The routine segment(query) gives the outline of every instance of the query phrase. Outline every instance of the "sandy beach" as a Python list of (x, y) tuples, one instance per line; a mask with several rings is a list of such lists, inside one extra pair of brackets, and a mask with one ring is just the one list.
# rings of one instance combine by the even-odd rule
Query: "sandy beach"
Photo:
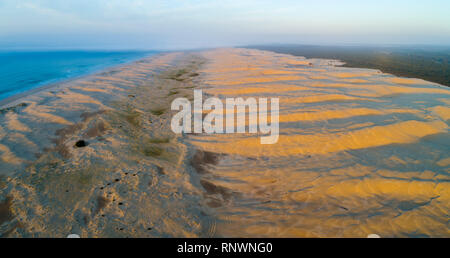
[[(450, 88), (422, 80), (396, 77), (376, 70), (340, 67), (342, 63), (336, 60), (312, 59), (252, 49), (225, 48), (192, 52), (176, 52), (160, 54), (96, 74), (36, 90), (3, 104), (0, 114), (0, 237), (64, 237), (74, 233), (84, 237), (365, 237), (371, 233), (384, 237), (449, 237), (448, 216), (450, 209)], [(170, 127), (172, 115), (171, 102), (178, 97), (193, 99), (193, 89), (201, 89), (211, 97), (280, 97), (280, 138), (276, 145), (261, 145), (257, 136), (250, 134), (174, 134)]]

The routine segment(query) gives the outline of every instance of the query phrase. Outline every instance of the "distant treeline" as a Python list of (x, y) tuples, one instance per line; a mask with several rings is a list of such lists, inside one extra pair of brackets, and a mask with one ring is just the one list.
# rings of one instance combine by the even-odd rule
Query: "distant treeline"
[(321, 46), (299, 45), (256, 45), (254, 46), (246, 46), (246, 48), (251, 48), (271, 51), (279, 53), (289, 54), (311, 58), (337, 59), (345, 62), (347, 67), (352, 67), (378, 69), (383, 72), (392, 74), (403, 77), (419, 78), (444, 85), (450, 86), (450, 47), (432, 47), (428, 46), (418, 47), (360, 47), (338, 46)]

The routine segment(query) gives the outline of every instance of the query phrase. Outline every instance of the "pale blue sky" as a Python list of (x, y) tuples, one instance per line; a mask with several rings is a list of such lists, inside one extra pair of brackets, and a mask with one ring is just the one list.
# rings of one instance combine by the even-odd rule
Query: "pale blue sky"
[(450, 0), (430, 0), (426, 1), (402, 0), (389, 1), (385, 0), (368, 1), (356, 0), (317, 0), (313, 1), (293, 0), (225, 0), (219, 1), (205, 0), (65, 0), (0, 0), (0, 48), (151, 48), (165, 49), (225, 46), (261, 43), (346, 44), (427, 44), (450, 45)]

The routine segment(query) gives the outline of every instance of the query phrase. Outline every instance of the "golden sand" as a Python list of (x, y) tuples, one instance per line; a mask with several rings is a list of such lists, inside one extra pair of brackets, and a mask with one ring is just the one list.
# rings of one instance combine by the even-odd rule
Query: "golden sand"
[[(370, 234), (377, 234), (383, 237), (402, 236), (450, 236), (447, 217), (450, 210), (450, 186), (448, 182), (449, 162), (448, 101), (449, 89), (423, 80), (387, 76), (375, 70), (336, 67), (330, 62), (246, 49), (227, 49), (205, 52), (204, 56), (210, 60), (203, 71), (208, 94), (224, 97), (232, 96), (255, 97), (280, 97), (280, 137), (278, 143), (273, 145), (261, 145), (257, 136), (248, 134), (230, 135), (190, 135), (190, 143), (202, 150), (220, 154), (225, 158), (217, 164), (208, 167), (209, 174), (202, 176), (222, 191), (208, 193), (209, 204), (220, 221), (216, 228), (216, 234), (221, 236), (276, 237), (365, 237)], [(260, 74), (258, 80), (254, 79), (255, 73), (264, 70), (295, 72), (304, 77), (292, 82), (296, 73), (289, 73), (289, 77)]]
[[(65, 237), (72, 232), (86, 237), (365, 237), (373, 233), (385, 237), (449, 237), (448, 216), (450, 209), (450, 145), (449, 124), (450, 113), (449, 88), (421, 80), (391, 76), (375, 70), (339, 67), (340, 61), (305, 58), (248, 49), (217, 49), (194, 53), (167, 53), (144, 59), (134, 63), (70, 82), (26, 97), (14, 103), (0, 115), (0, 204), (9, 204), (4, 217), (9, 218), (0, 225), (0, 237)], [(221, 98), (232, 97), (280, 97), (280, 136), (277, 144), (260, 145), (260, 135), (249, 134), (213, 135), (200, 134), (176, 135), (170, 131), (170, 103), (177, 97), (192, 98), (193, 88), (203, 89), (207, 94)]]

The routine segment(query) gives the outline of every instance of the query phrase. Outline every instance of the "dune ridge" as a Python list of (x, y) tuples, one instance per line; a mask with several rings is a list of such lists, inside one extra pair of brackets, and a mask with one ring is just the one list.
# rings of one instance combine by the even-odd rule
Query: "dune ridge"
[[(449, 237), (448, 216), (450, 209), (449, 175), (450, 171), (449, 89), (423, 80), (399, 78), (376, 70), (339, 67), (342, 63), (336, 60), (309, 59), (259, 50), (224, 48), (204, 51), (165, 53), (49, 88), (17, 100), (0, 111), (0, 237), (64, 237), (72, 233), (87, 237), (366, 237), (371, 233), (384, 237)], [(193, 89), (202, 89), (206, 95), (222, 98), (235, 97), (280, 97), (280, 138), (276, 145), (260, 145), (259, 134), (188, 134), (176, 135), (170, 131), (171, 103), (177, 97), (193, 99)]]
[[(189, 137), (192, 144), (203, 151), (220, 154), (221, 159), (208, 167), (204, 180), (222, 191), (207, 191), (208, 204), (220, 221), (217, 225), (217, 234), (222, 236), (269, 237), (365, 237), (370, 234), (377, 234), (383, 237), (412, 237), (417, 236), (444, 237), (450, 234), (446, 218), (449, 211), (449, 136), (447, 97), (450, 92), (448, 88), (418, 79), (398, 78), (375, 70), (338, 67), (340, 63), (330, 60), (310, 59), (250, 49), (221, 49), (203, 53), (210, 61), (203, 71), (206, 93), (218, 97), (280, 97), (280, 138), (277, 144), (264, 146), (259, 144), (258, 137), (250, 134), (230, 135), (193, 135)], [(259, 72), (259, 79), (254, 79)]]

